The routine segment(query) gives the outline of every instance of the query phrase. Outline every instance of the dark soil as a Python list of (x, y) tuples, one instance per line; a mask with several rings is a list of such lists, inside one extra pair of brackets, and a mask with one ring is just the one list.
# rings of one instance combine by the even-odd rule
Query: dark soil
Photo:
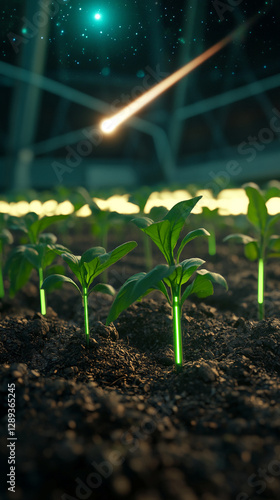
[[(233, 247), (236, 253), (232, 254), (226, 244), (219, 244), (217, 256), (210, 258), (204, 241), (191, 247), (192, 255), (207, 260), (204, 267), (223, 274), (229, 285), (229, 292), (217, 289), (213, 296), (202, 301), (193, 299), (184, 304), (183, 325), (184, 369), (179, 375), (174, 371), (171, 309), (157, 293), (133, 305), (119, 317), (114, 326), (106, 327), (105, 321), (113, 298), (98, 294), (90, 296), (91, 340), (89, 350), (85, 346), (83, 331), (83, 316), (79, 296), (69, 287), (49, 295), (47, 317), (38, 314), (38, 300), (35, 277), (14, 300), (6, 299), (0, 303), (0, 393), (2, 498), (19, 500), (228, 500), (280, 499), (280, 262), (272, 261), (267, 266), (266, 300), (267, 320), (257, 321), (257, 283), (256, 264), (246, 261), (238, 247)], [(16, 493), (7, 492), (8, 454), (7, 404), (8, 386), (15, 383), (16, 415)], [(128, 276), (144, 269), (141, 246), (113, 267), (109, 274), (109, 280), (117, 289)], [(71, 248), (79, 253), (94, 245), (87, 235), (73, 240)]]

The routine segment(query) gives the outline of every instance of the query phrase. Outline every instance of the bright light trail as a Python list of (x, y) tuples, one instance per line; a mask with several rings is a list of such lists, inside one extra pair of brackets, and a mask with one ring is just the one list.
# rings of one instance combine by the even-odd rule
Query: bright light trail
[(134, 115), (144, 107), (183, 78), (226, 46), (235, 39), (244, 35), (249, 26), (253, 24), (260, 15), (256, 15), (246, 23), (236, 29), (216, 44), (175, 72), (163, 80), (127, 106), (113, 116), (102, 121), (100, 126), (102, 131), (107, 134), (111, 133), (121, 124), (126, 121), (132, 116)]

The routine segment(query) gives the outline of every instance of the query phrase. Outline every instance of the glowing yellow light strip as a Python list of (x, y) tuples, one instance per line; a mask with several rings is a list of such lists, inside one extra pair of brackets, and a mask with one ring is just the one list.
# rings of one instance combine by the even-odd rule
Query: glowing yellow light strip
[(163, 80), (116, 114), (109, 118), (102, 121), (100, 126), (102, 131), (108, 134), (113, 132), (117, 127), (139, 111), (145, 106), (180, 80), (211, 57), (222, 49), (237, 37), (242, 35), (247, 30), (248, 26), (254, 22), (257, 16), (254, 16), (253, 18), (243, 25), (239, 27), (213, 46), (178, 70)]

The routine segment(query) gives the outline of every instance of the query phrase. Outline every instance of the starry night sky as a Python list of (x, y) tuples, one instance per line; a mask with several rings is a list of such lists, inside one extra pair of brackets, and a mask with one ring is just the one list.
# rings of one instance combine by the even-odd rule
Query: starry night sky
[[(59, 68), (84, 70), (97, 73), (107, 78), (113, 75), (126, 75), (143, 77), (146, 65), (153, 65), (157, 62), (161, 64), (162, 69), (170, 73), (180, 67), (182, 48), (186, 47), (185, 33), (190, 7), (186, 9), (184, 0), (162, 0), (146, 2), (141, 0), (93, 0), (65, 0), (58, 13), (52, 18), (48, 40), (49, 45), (47, 70), (52, 71)], [(247, 20), (260, 9), (262, 11), (269, 6), (269, 10), (248, 33), (245, 40), (234, 42), (240, 44), (234, 65), (229, 69), (227, 52), (223, 52), (207, 63), (214, 80), (222, 79), (225, 71), (232, 75), (232, 80), (238, 80), (241, 59), (248, 58), (251, 66), (259, 77), (265, 77), (275, 73), (280, 48), (279, 25), (279, 7), (275, 7), (273, 1), (242, 1), (238, 8), (242, 20)], [(238, 25), (233, 7), (225, 13), (222, 21), (212, 0), (201, 0), (201, 15), (199, 32), (193, 36), (190, 42), (190, 55), (194, 57), (220, 39)], [(1, 23), (2, 27), (1, 60), (15, 64), (19, 63), (17, 58), (6, 35), (11, 32), (24, 37), (27, 29), (22, 19), (24, 15), (24, 1), (16, 0), (1, 0)]]

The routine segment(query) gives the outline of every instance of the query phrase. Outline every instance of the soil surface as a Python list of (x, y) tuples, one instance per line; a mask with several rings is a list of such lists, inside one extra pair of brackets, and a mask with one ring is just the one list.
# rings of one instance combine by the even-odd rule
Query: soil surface
[[(0, 381), (1, 405), (0, 409), (1, 449), (1, 499), (28, 500), (252, 500), (260, 499), (280, 500), (280, 264), (276, 260), (268, 262), (266, 280), (266, 320), (257, 320), (257, 265), (244, 259), (241, 247), (218, 242), (216, 256), (208, 256), (206, 240), (192, 242), (183, 257), (199, 257), (206, 260), (205, 268), (222, 274), (228, 280), (229, 292), (217, 287), (213, 296), (203, 300), (192, 298), (185, 303), (182, 318), (184, 361), (183, 371), (177, 375), (174, 369), (171, 307), (156, 292), (122, 313), (114, 325), (104, 326), (113, 298), (98, 293), (90, 296), (91, 339), (89, 349), (85, 347), (83, 331), (83, 311), (78, 294), (69, 286), (48, 295), (48, 311), (44, 318), (39, 312), (36, 275), (13, 300), (6, 298), (0, 302)], [(117, 288), (133, 273), (144, 270), (143, 250), (140, 246), (109, 270), (109, 282)], [(96, 244), (86, 230), (63, 243), (79, 254)], [(8, 386), (15, 397), (15, 439), (8, 440)], [(15, 493), (8, 491), (9, 456), (13, 457), (14, 444), (16, 464)], [(109, 249), (131, 239), (141, 240), (142, 234), (130, 232), (129, 236), (109, 243)], [(155, 250), (153, 263), (163, 262)]]

